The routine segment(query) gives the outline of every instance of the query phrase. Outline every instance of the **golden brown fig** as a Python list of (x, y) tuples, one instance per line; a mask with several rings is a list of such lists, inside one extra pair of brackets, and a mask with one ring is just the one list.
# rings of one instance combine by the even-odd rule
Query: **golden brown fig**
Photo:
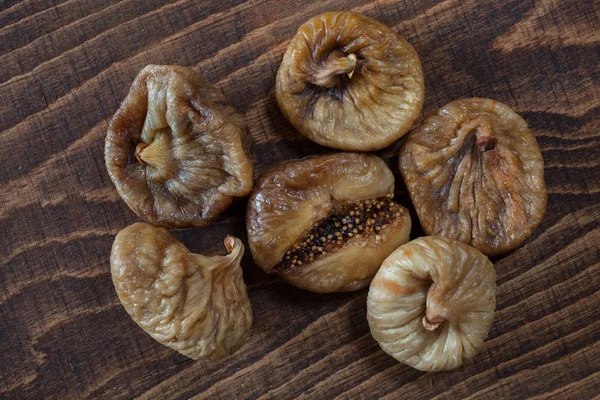
[(205, 358), (220, 359), (232, 354), (242, 346), (248, 336), (253, 319), (251, 306), (243, 279), (240, 263), (245, 248), (240, 240), (229, 236), (224, 240), (228, 255), (210, 257), (192, 253), (165, 229), (142, 223), (136, 223), (120, 231), (114, 241), (110, 258), (112, 279), (120, 301), (133, 320), (157, 341), (193, 359)]
[(371, 283), (367, 301), (367, 317), (372, 335), (384, 351), (398, 360), (421, 371), (451, 370), (461, 366), (464, 360), (473, 357), (482, 346), (491, 326), (496, 302), (496, 272), (488, 258), (476, 249), (455, 240), (442, 237), (422, 237), (401, 246), (386, 259)]
[(326, 156), (308, 158), (281, 163), (262, 176), (250, 198), (247, 214), (247, 224), (249, 245), (256, 263), (268, 273), (275, 272), (295, 286), (316, 292), (353, 291), (367, 286), (384, 259), (395, 249), (409, 238), (411, 221), (407, 209), (392, 201), (394, 189), (394, 177), (384, 161), (373, 155), (350, 153), (340, 153)]
[(494, 100), (475, 98), (452, 101), (428, 118), (409, 135), (400, 153), (400, 170), (403, 177), (424, 230), (429, 235), (440, 235), (459, 240), (477, 248), (485, 254), (494, 255), (510, 251), (524, 242), (541, 222), (547, 203), (547, 194), (545, 186), (542, 155), (535, 139), (524, 120), (509, 107)]
[(415, 50), (404, 38), (377, 21), (355, 12), (335, 11), (316, 16), (301, 26), (288, 47), (277, 75), (276, 84), (276, 97), (283, 114), (301, 134), (322, 145), (345, 150), (371, 151), (386, 147), (404, 135), (411, 127), (420, 114), (424, 99), (423, 75), (419, 58)]
[(126, 98), (112, 120), (106, 137), (105, 160), (108, 172), (118, 191), (127, 204), (139, 217), (152, 224), (172, 228), (179, 228), (204, 225), (212, 221), (228, 207), (234, 198), (246, 196), (251, 191), (253, 180), (253, 168), (247, 153), (250, 149), (251, 141), (243, 116), (228, 104), (224, 96), (199, 73), (186, 67), (149, 65), (138, 74)]

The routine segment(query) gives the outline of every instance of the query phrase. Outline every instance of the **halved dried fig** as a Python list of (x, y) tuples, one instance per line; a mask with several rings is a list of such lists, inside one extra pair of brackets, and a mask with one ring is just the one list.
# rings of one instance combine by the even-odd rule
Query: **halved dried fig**
[(346, 11), (335, 11), (322, 14), (311, 19), (300, 27), (287, 49), (277, 75), (276, 84), (276, 97), (283, 114), (301, 134), (322, 145), (345, 150), (371, 151), (386, 147), (404, 135), (411, 127), (420, 114), (424, 99), (423, 75), (419, 58), (413, 47), (401, 36), (379, 22), (358, 13)]
[(212, 221), (228, 207), (234, 198), (246, 196), (251, 191), (253, 180), (253, 168), (247, 154), (250, 149), (251, 138), (247, 131), (244, 119), (226, 100), (219, 90), (213, 86), (198, 72), (186, 67), (149, 65), (138, 74), (126, 98), (112, 120), (106, 137), (105, 160), (108, 172), (119, 193), (126, 203), (139, 217), (152, 224), (172, 228), (179, 228), (204, 225)]
[(547, 203), (547, 194), (544, 181), (543, 159), (535, 138), (522, 118), (506, 105), (490, 99), (473, 98), (457, 100), (448, 104), (429, 117), (409, 135), (400, 152), (399, 166), (401, 172), (424, 230), (428, 235), (440, 235), (459, 240), (477, 248), (485, 254), (492, 255), (507, 252), (523, 243), (541, 222)]
[(255, 261), (264, 270), (269, 273), (275, 272), (295, 286), (316, 292), (353, 291), (367, 286), (384, 259), (401, 244), (408, 241), (411, 223), (408, 211), (393, 201), (394, 177), (384, 161), (373, 155), (350, 153), (340, 153), (331, 155), (284, 162), (274, 167), (260, 178), (250, 198), (247, 214), (247, 224), (249, 245)]
[(473, 357), (482, 346), (491, 326), (496, 302), (496, 272), (488, 258), (476, 249), (458, 241), (442, 237), (421, 237), (401, 246), (385, 260), (371, 283), (367, 301), (367, 317), (372, 335), (384, 351), (398, 360), (421, 371), (435, 371), (455, 369), (461, 366), (464, 360)]
[(248, 336), (253, 318), (251, 306), (243, 279), (240, 263), (245, 248), (240, 240), (229, 236), (225, 240), (225, 246), (229, 254), (225, 256), (214, 256), (210, 257), (192, 253), (164, 228), (159, 228), (143, 223), (136, 223), (118, 232), (115, 239), (110, 257), (112, 279), (120, 301), (133, 320), (157, 341), (193, 359), (205, 358), (220, 359), (232, 354), (242, 346)]

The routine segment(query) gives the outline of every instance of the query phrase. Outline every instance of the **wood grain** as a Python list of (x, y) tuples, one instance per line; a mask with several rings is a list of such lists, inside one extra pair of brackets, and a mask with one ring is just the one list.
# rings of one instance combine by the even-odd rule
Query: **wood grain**
[[(189, 0), (21, 0), (3, 0), (0, 5), (0, 258), (0, 398), (275, 398), (529, 398), (586, 399), (600, 395), (600, 157), (600, 8), (597, 1), (521, 0), (458, 1), (254, 0), (193, 1)], [(256, 143), (257, 172), (279, 161), (331, 151), (301, 138), (280, 115), (273, 93), (275, 75), (285, 48), (298, 26), (314, 14), (333, 9), (354, 9), (376, 18), (404, 35), (415, 47), (422, 60), (426, 82), (425, 115), (455, 98), (476, 96), (494, 98), (512, 106), (528, 121), (543, 151), (549, 195), (548, 209), (542, 224), (522, 248), (494, 260), (498, 275), (498, 310), (485, 348), (460, 370), (429, 375), (401, 365), (381, 351), (369, 333), (366, 317), (366, 290), (347, 294), (318, 295), (298, 290), (260, 271), (247, 254), (243, 265), (255, 316), (251, 337), (241, 351), (221, 362), (194, 362), (155, 342), (133, 323), (119, 303), (110, 279), (108, 255), (115, 233), (137, 219), (115, 192), (103, 164), (103, 142), (108, 122), (140, 69), (148, 63), (189, 65), (207, 75), (246, 116)], [(245, 238), (244, 201), (234, 204), (220, 221), (206, 228), (177, 231), (176, 235), (195, 252), (216, 253), (226, 233)], [(411, 205), (399, 176), (396, 194), (402, 204)], [(397, 145), (379, 153), (395, 166)], [(415, 219), (414, 237), (421, 234)]]

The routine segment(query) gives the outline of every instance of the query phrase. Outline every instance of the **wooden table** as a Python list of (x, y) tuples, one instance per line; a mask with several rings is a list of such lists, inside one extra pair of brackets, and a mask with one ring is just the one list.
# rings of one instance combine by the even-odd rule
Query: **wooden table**
[[(193, 396), (214, 399), (251, 398), (426, 398), (589, 398), (600, 394), (600, 125), (600, 11), (596, 0), (399, 1), (197, 0), (1, 0), (0, 7), (0, 398), (187, 398)], [(260, 271), (247, 256), (244, 267), (255, 319), (250, 340), (233, 356), (219, 362), (193, 361), (155, 342), (132, 322), (116, 297), (109, 271), (109, 252), (115, 233), (137, 220), (117, 194), (105, 170), (103, 148), (108, 123), (138, 71), (149, 63), (189, 65), (207, 75), (246, 116), (256, 143), (257, 173), (278, 161), (329, 151), (298, 136), (279, 112), (274, 96), (275, 75), (287, 44), (299, 25), (310, 17), (330, 9), (354, 9), (380, 20), (405, 36), (421, 56), (426, 82), (425, 116), (455, 98), (477, 96), (497, 99), (513, 107), (528, 121), (543, 151), (550, 202), (543, 222), (523, 248), (493, 260), (498, 272), (497, 312), (485, 349), (458, 371), (432, 374), (422, 373), (400, 364), (381, 350), (370, 335), (365, 316), (367, 290), (345, 294), (318, 295), (298, 290)], [(244, 201), (233, 205), (219, 222), (206, 228), (177, 231), (176, 236), (197, 253), (221, 252), (221, 239), (229, 233), (245, 238)], [(398, 176), (398, 199), (410, 208), (410, 202)], [(397, 146), (379, 153), (395, 166)]]

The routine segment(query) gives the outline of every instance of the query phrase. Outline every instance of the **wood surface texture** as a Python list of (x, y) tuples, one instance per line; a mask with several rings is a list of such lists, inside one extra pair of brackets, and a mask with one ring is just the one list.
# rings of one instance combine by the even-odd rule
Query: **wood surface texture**
[[(446, 0), (442, 1), (264, 0), (0, 0), (0, 346), (0, 398), (207, 398), (211, 399), (288, 398), (454, 398), (513, 399), (532, 398), (587, 399), (600, 395), (600, 3), (595, 0)], [(256, 173), (279, 161), (333, 151), (309, 142), (295, 132), (279, 112), (274, 96), (275, 75), (287, 44), (301, 23), (314, 15), (332, 9), (354, 9), (379, 20), (405, 36), (421, 56), (426, 84), (425, 116), (455, 98), (476, 96), (496, 99), (513, 107), (530, 124), (543, 152), (550, 203), (542, 223), (525, 245), (510, 254), (493, 258), (498, 274), (497, 312), (486, 345), (476, 357), (458, 371), (430, 374), (407, 368), (384, 353), (370, 335), (365, 315), (367, 290), (344, 294), (318, 295), (299, 290), (259, 271), (247, 253), (243, 266), (255, 317), (250, 339), (237, 354), (219, 362), (193, 361), (154, 341), (131, 320), (117, 299), (110, 277), (109, 253), (116, 232), (137, 220), (118, 195), (104, 168), (104, 139), (109, 121), (139, 70), (147, 64), (180, 64), (201, 71), (245, 114), (256, 143)], [(222, 238), (229, 233), (246, 239), (244, 222), (245, 200), (234, 204), (219, 222), (205, 228), (174, 232), (195, 253), (222, 253)], [(380, 152), (397, 171), (397, 145)], [(397, 199), (412, 209), (405, 189), (397, 174)], [(412, 237), (420, 235), (416, 218)]]

